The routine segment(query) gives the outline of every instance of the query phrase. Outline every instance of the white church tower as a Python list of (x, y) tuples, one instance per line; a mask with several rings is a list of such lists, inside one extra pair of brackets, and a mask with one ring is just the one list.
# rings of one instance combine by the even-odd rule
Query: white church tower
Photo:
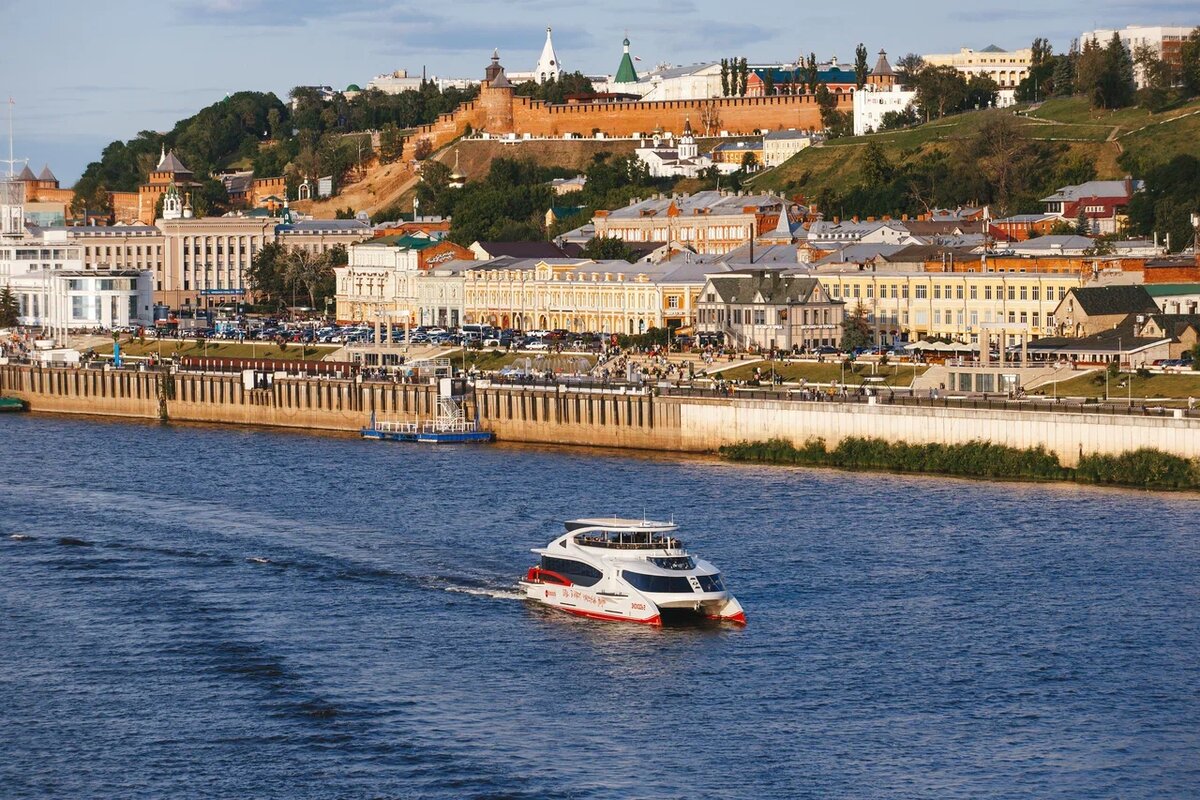
[(550, 80), (557, 80), (560, 75), (560, 66), (553, 45), (551, 36), (552, 28), (546, 27), (547, 38), (542, 52), (535, 69), (535, 79), (538, 84), (543, 84)]
[(683, 133), (679, 140), (678, 147), (678, 157), (680, 160), (697, 158), (699, 154), (699, 148), (695, 140), (692, 129), (690, 125), (690, 117), (685, 122)]

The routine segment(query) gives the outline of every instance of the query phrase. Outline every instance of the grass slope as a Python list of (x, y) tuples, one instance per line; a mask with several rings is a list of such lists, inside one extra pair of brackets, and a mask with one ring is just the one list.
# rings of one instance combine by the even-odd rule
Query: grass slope
[[(1195, 153), (1200, 136), (1200, 99), (1156, 115), (1138, 108), (1093, 111), (1081, 97), (1050, 100), (1032, 109), (1020, 106), (1017, 118), (1024, 132), (1032, 139), (1067, 142), (1070, 149), (1063, 157), (1083, 154), (1094, 161), (1099, 179), (1118, 179), (1126, 174), (1116, 160), (1126, 150), (1142, 162), (1165, 161), (1180, 153)], [(981, 113), (966, 113), (897, 131), (831, 140), (820, 147), (805, 149), (776, 169), (762, 173), (751, 182), (758, 190), (783, 190), (792, 185), (811, 198), (827, 187), (838, 189), (861, 182), (860, 152), (867, 142), (878, 142), (892, 161), (947, 146), (975, 135), (987, 117)]]

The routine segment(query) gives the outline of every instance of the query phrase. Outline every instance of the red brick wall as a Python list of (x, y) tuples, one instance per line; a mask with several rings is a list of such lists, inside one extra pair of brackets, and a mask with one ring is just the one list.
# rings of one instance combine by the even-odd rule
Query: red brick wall
[[(820, 110), (813, 95), (794, 95), (645, 102), (640, 101), (552, 105), (525, 97), (511, 97), (511, 129), (505, 131), (509, 91), (484, 88), (479, 100), (466, 103), (429, 125), (419, 127), (412, 135), (413, 140), (428, 138), (435, 151), (463, 134), (467, 126), (499, 135), (508, 133), (525, 134), (541, 137), (560, 137), (568, 133), (591, 139), (594, 128), (613, 137), (627, 137), (635, 133), (649, 134), (656, 126), (676, 132), (682, 131), (685, 120), (690, 119), (695, 130), (701, 128), (705, 109), (713, 105), (719, 118), (716, 130), (726, 130), (733, 134), (749, 134), (756, 130), (796, 129), (817, 129), (821, 127)], [(837, 94), (839, 110), (852, 110), (852, 94)]]

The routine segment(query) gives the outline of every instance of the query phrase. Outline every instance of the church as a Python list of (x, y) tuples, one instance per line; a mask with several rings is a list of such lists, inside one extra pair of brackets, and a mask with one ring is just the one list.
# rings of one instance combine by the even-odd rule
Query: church
[(701, 155), (690, 124), (690, 119), (686, 119), (682, 135), (675, 144), (669, 134), (664, 137), (660, 127), (656, 129), (650, 142), (643, 141), (641, 146), (635, 150), (635, 156), (647, 166), (651, 177), (657, 178), (670, 177), (697, 177), (706, 170), (714, 166), (724, 175), (737, 170), (738, 164), (715, 163), (709, 154)]

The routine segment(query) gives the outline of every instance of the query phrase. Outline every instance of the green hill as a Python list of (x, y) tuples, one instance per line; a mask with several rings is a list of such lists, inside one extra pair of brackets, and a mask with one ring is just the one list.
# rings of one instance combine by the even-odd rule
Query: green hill
[[(1091, 110), (1084, 98), (1054, 99), (1035, 107), (1022, 106), (1014, 111), (991, 111), (961, 114), (899, 131), (838, 139), (801, 152), (779, 167), (761, 174), (750, 182), (755, 189), (768, 189), (813, 199), (821, 196), (844, 195), (850, 187), (865, 183), (863, 151), (874, 142), (894, 168), (901, 169), (938, 156), (947, 159), (962, 155), (974, 145), (986, 126), (1001, 115), (1039, 151), (1044, 163), (1072, 166), (1069, 171), (1083, 174), (1089, 165), (1096, 179), (1115, 179), (1131, 173), (1137, 175), (1178, 155), (1200, 156), (1200, 99), (1157, 115), (1141, 109)], [(995, 201), (994, 197), (976, 197), (977, 183), (970, 180), (944, 193), (948, 205)], [(1046, 178), (1059, 178), (1064, 169), (1046, 169)], [(920, 203), (914, 202), (909, 208), (896, 210), (920, 212)], [(872, 213), (867, 209), (856, 209), (854, 213)]]

